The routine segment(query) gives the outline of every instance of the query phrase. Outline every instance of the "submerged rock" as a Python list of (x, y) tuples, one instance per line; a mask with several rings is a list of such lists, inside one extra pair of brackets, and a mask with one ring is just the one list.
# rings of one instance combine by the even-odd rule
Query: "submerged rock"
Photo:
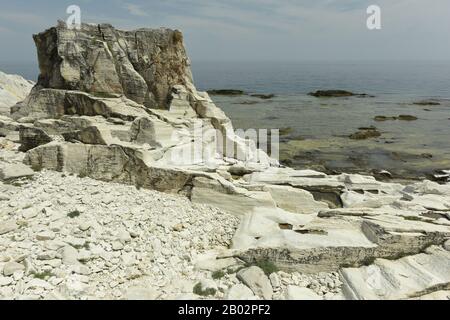
[(422, 100), (424, 101), (413, 102), (414, 105), (425, 106), (436, 106), (441, 105), (441, 103), (437, 101), (433, 100)]
[(213, 95), (218, 95), (233, 96), (244, 95), (245, 93), (244, 91), (235, 89), (216, 89), (212, 90), (207, 90), (208, 94)]
[(410, 115), (401, 115), (397, 116), (377, 116), (373, 118), (375, 119), (373, 120), (381, 122), (380, 121), (396, 120), (411, 121), (417, 120), (418, 118), (414, 116)]
[(276, 96), (273, 94), (251, 94), (250, 96), (258, 98), (263, 99), (265, 100), (274, 98)]
[(348, 97), (356, 95), (352, 92), (344, 90), (317, 90), (319, 91), (311, 92), (308, 95), (316, 97)]
[(349, 136), (350, 139), (359, 140), (367, 139), (369, 138), (373, 138), (381, 136), (381, 133), (374, 127), (370, 127), (366, 128), (360, 128), (359, 131), (358, 131), (354, 133)]
[(414, 116), (410, 115), (399, 115), (398, 118), (398, 120), (409, 121), (413, 121), (418, 120), (418, 118)]
[(373, 96), (366, 94), (357, 94), (349, 91), (343, 90), (319, 90), (317, 91), (308, 93), (308, 95), (316, 97), (349, 97), (353, 96), (360, 97), (373, 97)]
[(375, 116), (374, 119), (376, 121), (384, 121), (393, 120), (397, 120), (397, 117), (395, 116)]

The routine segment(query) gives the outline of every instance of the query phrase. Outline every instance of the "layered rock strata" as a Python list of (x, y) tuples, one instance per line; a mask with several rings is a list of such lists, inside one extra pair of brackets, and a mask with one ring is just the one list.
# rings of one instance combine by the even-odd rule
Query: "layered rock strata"
[[(12, 108), (11, 124), (18, 124), (22, 150), (27, 152), (24, 162), (36, 170), (46, 169), (77, 174), (108, 182), (115, 182), (187, 196), (193, 202), (211, 204), (240, 218), (241, 222), (229, 250), (214, 253), (203, 263), (203, 267), (217, 266), (227, 259), (238, 258), (250, 265), (269, 261), (285, 271), (298, 271), (303, 273), (336, 272), (346, 268), (363, 268), (384, 259), (396, 260), (409, 255), (419, 255), (434, 246), (441, 247), (450, 236), (450, 186), (426, 181), (410, 185), (380, 182), (368, 176), (342, 174), (335, 177), (309, 170), (297, 170), (281, 167), (252, 141), (235, 135), (231, 122), (220, 108), (215, 105), (206, 92), (196, 91), (180, 32), (167, 29), (120, 31), (109, 25), (83, 25), (81, 30), (70, 30), (61, 24), (35, 36), (41, 72), (38, 83), (26, 99)], [(342, 277), (351, 288), (353, 279), (357, 277)], [(300, 290), (291, 287), (290, 296), (295, 296)], [(348, 297), (364, 297), (362, 293), (350, 293)], [(442, 259), (443, 266), (450, 266), (449, 259)], [(232, 296), (244, 294), (236, 288)], [(270, 297), (268, 286), (264, 296)]]

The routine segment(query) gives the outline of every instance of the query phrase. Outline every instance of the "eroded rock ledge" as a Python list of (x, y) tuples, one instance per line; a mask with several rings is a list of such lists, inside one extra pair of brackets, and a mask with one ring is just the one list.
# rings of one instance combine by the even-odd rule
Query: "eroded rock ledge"
[[(345, 283), (351, 288), (348, 298), (363, 297), (366, 293), (356, 293), (351, 283), (358, 280), (362, 271), (351, 277), (347, 268), (365, 268), (382, 259), (400, 260), (409, 255), (435, 255), (437, 251), (428, 248), (441, 247), (450, 236), (450, 186), (426, 181), (407, 186), (394, 183), (382, 183), (369, 176), (342, 174), (336, 177), (309, 170), (296, 170), (281, 167), (252, 141), (235, 136), (231, 122), (206, 93), (197, 91), (193, 83), (188, 61), (180, 32), (167, 29), (120, 31), (109, 25), (83, 25), (82, 30), (70, 30), (61, 24), (35, 36), (41, 73), (38, 83), (25, 101), (14, 106), (8, 124), (20, 131), (22, 150), (27, 151), (24, 162), (36, 170), (46, 169), (72, 173), (108, 182), (115, 182), (184, 195), (193, 202), (211, 204), (242, 219), (229, 251), (211, 254), (202, 264), (206, 269), (234, 256), (252, 265), (268, 260), (283, 270), (310, 273), (343, 271)], [(210, 129), (223, 134), (222, 142), (209, 139), (197, 140), (199, 127), (201, 135)], [(442, 264), (449, 268), (450, 260), (441, 257)], [(193, 151), (188, 159), (179, 157), (188, 151)], [(440, 289), (450, 280), (442, 278)], [(294, 296), (298, 289), (292, 288), (290, 296)]]

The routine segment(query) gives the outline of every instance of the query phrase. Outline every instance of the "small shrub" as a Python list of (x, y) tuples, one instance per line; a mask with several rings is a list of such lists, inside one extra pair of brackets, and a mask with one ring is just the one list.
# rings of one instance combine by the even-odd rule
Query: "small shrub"
[(217, 270), (212, 273), (212, 278), (215, 280), (223, 278), (226, 274), (225, 272), (221, 270)]
[(405, 216), (403, 217), (405, 220), (412, 221), (422, 221), (423, 219), (419, 217), (415, 216)]
[(79, 173), (78, 176), (80, 178), (84, 178), (88, 176), (86, 172), (84, 171), (83, 171)]
[(83, 249), (83, 248), (87, 250), (91, 249), (90, 248), (90, 244), (89, 242), (85, 242), (85, 244), (83, 245), (73, 245), (71, 246), (78, 250)]
[(262, 269), (267, 276), (268, 276), (271, 274), (279, 271), (278, 267), (272, 262), (268, 260), (259, 260), (261, 261), (256, 261), (255, 263), (248, 265), (248, 267), (253, 265), (258, 267)]
[(194, 287), (193, 289), (193, 293), (200, 296), (208, 296), (213, 295), (216, 293), (216, 289), (212, 288), (209, 288), (205, 290), (202, 290), (201, 285), (201, 283), (197, 283)]
[(70, 218), (74, 218), (80, 216), (81, 212), (77, 210), (75, 210), (70, 212), (66, 215)]
[(32, 272), (33, 277), (39, 279), (44, 280), (53, 276), (55, 274), (50, 271), (44, 271), (42, 272)]

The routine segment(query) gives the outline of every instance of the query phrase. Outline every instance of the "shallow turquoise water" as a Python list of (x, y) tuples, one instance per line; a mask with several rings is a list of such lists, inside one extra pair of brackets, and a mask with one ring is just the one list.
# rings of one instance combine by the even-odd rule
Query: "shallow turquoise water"
[[(233, 121), (236, 128), (292, 128), (292, 133), (286, 138), (307, 139), (305, 143), (297, 142), (289, 147), (290, 165), (307, 166), (321, 164), (328, 168), (367, 172), (371, 169), (385, 169), (412, 176), (450, 168), (450, 62), (328, 62), (285, 63), (213, 63), (193, 64), (194, 77), (199, 89), (239, 89), (251, 93), (275, 93), (276, 98), (264, 100), (246, 95), (237, 97), (213, 96), (213, 100), (222, 108)], [(376, 96), (372, 98), (313, 98), (306, 93), (320, 89), (343, 89), (358, 93), (365, 93)], [(360, 127), (375, 126), (381, 133), (381, 137), (360, 141), (351, 140), (347, 137)], [(388, 116), (409, 115), (417, 117), (417, 121), (374, 121), (374, 117), (380, 115)], [(427, 99), (438, 99), (440, 106), (419, 106), (412, 103)], [(298, 154), (293, 160), (293, 149), (299, 148)], [(422, 154), (431, 154), (433, 158), (423, 157)], [(305, 158), (305, 150), (313, 154)]]

